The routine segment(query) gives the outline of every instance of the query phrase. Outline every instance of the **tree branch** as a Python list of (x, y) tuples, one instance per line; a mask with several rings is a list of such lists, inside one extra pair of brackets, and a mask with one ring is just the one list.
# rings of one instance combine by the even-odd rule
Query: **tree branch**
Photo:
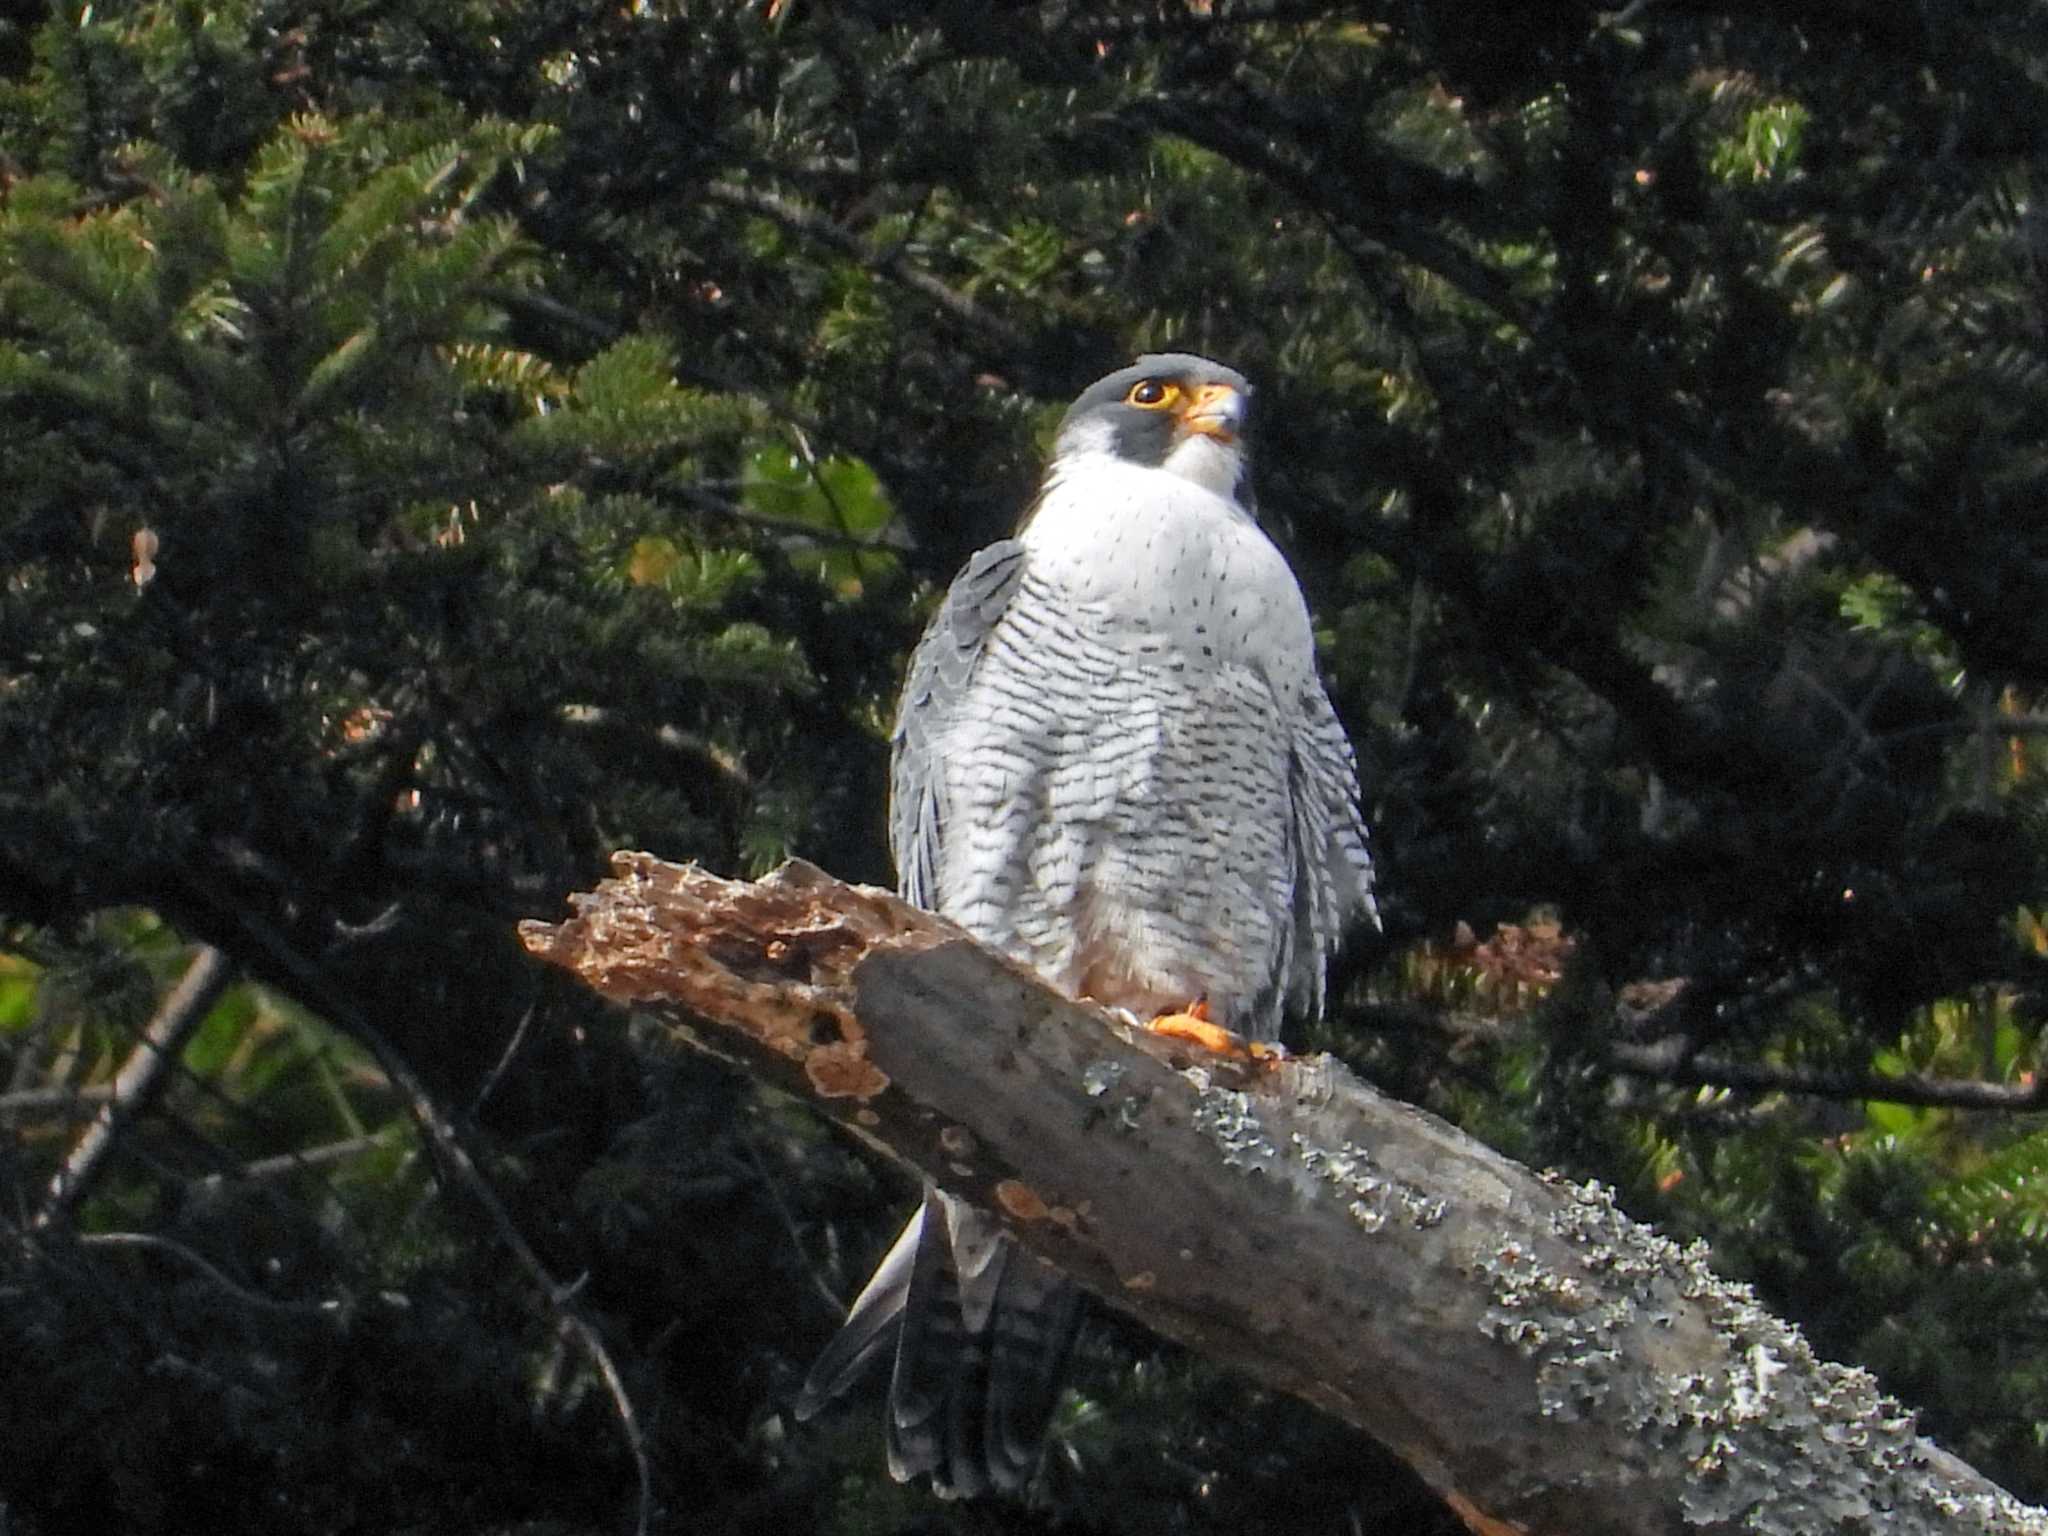
[(116, 1075), (110, 1094), (53, 1178), (32, 1226), (39, 1231), (69, 1216), (98, 1177), (120, 1136), (153, 1102), (172, 1063), (231, 980), (233, 968), (226, 956), (212, 945), (201, 945), (179, 982), (167, 994)]
[(112, 1084), (79, 1084), (79, 1085), (16, 1090), (0, 1094), (0, 1115), (39, 1114), (52, 1111), (65, 1112), (69, 1117), (82, 1118), (84, 1108), (104, 1103), (113, 1097)]
[[(1360, 259), (1345, 236), (1347, 230), (1432, 274), (1528, 335), (1536, 326), (1505, 278), (1405, 210), (1423, 201), (1437, 210), (1464, 205), (1474, 217), (1485, 214), (1484, 192), (1468, 182), (1370, 149), (1362, 143), (1348, 144), (1340, 172), (1327, 165), (1312, 169), (1280, 148), (1287, 136), (1245, 130), (1233, 116), (1190, 108), (1185, 102), (1158, 96), (1118, 107), (1115, 117), (1178, 136), (1271, 183), (1321, 219), (1357, 267)], [(1245, 87), (1237, 98), (1248, 110), (1270, 104)], [(1419, 187), (1428, 187), (1428, 199), (1416, 196)]]
[(363, 1046), (405, 1101), (421, 1138), (434, 1155), (436, 1167), (469, 1195), (549, 1307), (558, 1335), (574, 1337), (605, 1384), (637, 1474), (636, 1536), (649, 1536), (656, 1510), (652, 1465), (634, 1401), (602, 1335), (574, 1301), (582, 1280), (566, 1283), (557, 1279), (526, 1237), (471, 1151), (465, 1132), (452, 1121), (410, 1063), (315, 963), (253, 912), (207, 901), (223, 920), (230, 923), (294, 984), (299, 996)]
[(80, 1233), (73, 1240), (82, 1247), (119, 1247), (149, 1249), (170, 1255), (197, 1272), (240, 1304), (253, 1309), (288, 1316), (331, 1318), (339, 1314), (342, 1304), (338, 1299), (330, 1302), (286, 1302), (251, 1290), (235, 1281), (191, 1247), (161, 1235), (147, 1232)]
[(1529, 1172), (1432, 1117), (1379, 1096), (1325, 1056), (1274, 1065), (1185, 1056), (1184, 1049), (1068, 1000), (939, 919), (797, 863), (752, 886), (622, 852), (615, 873), (561, 925), (523, 924), (526, 945), (612, 999), (651, 1011), (684, 1039), (807, 1099), (873, 1146), (1003, 1217), (1018, 1240), (1142, 1323), (1312, 1403), (1388, 1443), (1481, 1529), (1600, 1536), (1688, 1532), (2048, 1532), (2048, 1521), (1925, 1439), (1865, 1373), (1819, 1361), (1798, 1333), (1710, 1271), (1703, 1246), (1683, 1250), (1626, 1218), (1603, 1189)]
[(1621, 1071), (1671, 1084), (1792, 1093), (1845, 1101), (1877, 1101), (1919, 1106), (1998, 1110), (2010, 1112), (2036, 1110), (2048, 1103), (2048, 1078), (2011, 1084), (1962, 1078), (1790, 1068), (1692, 1054), (1685, 1040), (1669, 1040), (1652, 1044), (1613, 1043), (1604, 1053), (1608, 1062)]
[[(2010, 1083), (1982, 1079), (1786, 1066), (1700, 1054), (1692, 1037), (1664, 1028), (1681, 1016), (1687, 1001), (1681, 983), (1673, 983), (1671, 996), (1648, 1013), (1618, 1007), (1613, 1019), (1612, 1037), (1588, 1058), (1625, 1075), (1671, 1085), (1789, 1094), (1841, 1102), (1873, 1101), (1928, 1107), (2027, 1112), (2048, 1108), (2048, 1076)], [(1496, 1048), (1529, 1034), (1527, 1021), (1414, 1003), (1379, 1003), (1368, 1005), (1361, 1013), (1368, 1026), (1382, 1031), (1435, 1034), (1455, 1045), (1478, 1043)], [(1794, 976), (1778, 985), (1788, 995), (1810, 985), (1809, 978)], [(1626, 1037), (1647, 1032), (1661, 1037), (1638, 1042)]]

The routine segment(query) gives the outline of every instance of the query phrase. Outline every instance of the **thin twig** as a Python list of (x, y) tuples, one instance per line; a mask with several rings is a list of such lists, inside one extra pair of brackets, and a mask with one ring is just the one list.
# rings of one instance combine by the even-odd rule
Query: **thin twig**
[(469, 1149), (466, 1137), (442, 1112), (432, 1094), (402, 1053), (330, 983), (324, 972), (267, 923), (244, 909), (224, 907), (208, 893), (193, 890), (192, 895), (235, 925), (302, 989), (304, 1000), (367, 1048), (388, 1080), (404, 1098), (413, 1119), (435, 1153), (438, 1166), (465, 1189), (555, 1313), (559, 1326), (575, 1334), (607, 1386), (639, 1479), (635, 1536), (649, 1536), (654, 1512), (654, 1487), (651, 1461), (632, 1399), (603, 1339), (573, 1303), (582, 1281), (566, 1283), (557, 1280), (523, 1234)]
[(822, 465), (811, 448), (808, 435), (800, 429), (792, 429), (792, 436), (812, 482), (824, 500), (841, 536), (856, 541), (856, 551), (852, 557), (856, 577), (865, 582), (871, 573), (857, 546), (859, 537), (854, 532), (847, 513), (823, 472)]
[(232, 1177), (251, 1180), (279, 1177), (333, 1163), (343, 1162), (384, 1145), (384, 1138), (377, 1134), (365, 1134), (310, 1148), (250, 1161), (233, 1174), (210, 1174), (206, 1181), (209, 1185), (223, 1182)]
[[(1346, 229), (1430, 272), (1528, 335), (1535, 334), (1535, 323), (1499, 272), (1383, 199), (1344, 198), (1345, 186), (1335, 186), (1275, 148), (1273, 140), (1241, 125), (1243, 115), (1266, 101), (1250, 92), (1242, 92), (1243, 113), (1230, 114), (1196, 111), (1185, 102), (1164, 96), (1140, 100), (1114, 110), (1109, 120), (1135, 123), (1181, 137), (1268, 181), (1319, 215), (1349, 254)], [(1424, 166), (1385, 157), (1371, 169), (1444, 192), (1468, 194), (1471, 189)], [(1362, 178), (1355, 162), (1348, 173), (1355, 189)]]
[(183, 976), (164, 999), (115, 1077), (111, 1094), (53, 1178), (32, 1225), (39, 1231), (68, 1216), (94, 1183), (123, 1132), (146, 1109), (162, 1086), (167, 1070), (231, 980), (233, 968), (222, 951), (202, 943)]
[(114, 1088), (109, 1084), (85, 1084), (81, 1085), (18, 1090), (0, 1095), (0, 1115), (20, 1113), (38, 1114), (50, 1111), (75, 1110), (85, 1111), (112, 1098)]
[(472, 1118), (478, 1115), (492, 1095), (501, 1079), (522, 1050), (536, 1012), (537, 1004), (529, 1001), (505, 1048), (473, 1098), (469, 1112)]
[(1237, 27), (1307, 24), (1343, 18), (1349, 14), (1345, 6), (1328, 0), (1268, 0), (1264, 3), (1245, 3), (1195, 10), (1100, 17), (1090, 6), (1075, 7), (1066, 24), (1084, 37), (1109, 39), (1126, 36), (1147, 37), (1194, 35)]
[[(1792, 1094), (1843, 1102), (1876, 1101), (1920, 1106), (2021, 1112), (2048, 1107), (2048, 1075), (2029, 1083), (2007, 1084), (1990, 1081), (1862, 1071), (1792, 1068), (1697, 1054), (1688, 1038), (1676, 1034), (1642, 1044), (1620, 1038), (1650, 1022), (1681, 1018), (1686, 1003), (1682, 992), (1643, 1019), (1631, 1020), (1617, 1012), (1613, 1038), (1598, 1058), (1615, 1070), (1632, 1076), (1675, 1085)], [(1516, 1023), (1456, 1009), (1414, 1004), (1375, 1004), (1362, 1013), (1375, 1030), (1438, 1033), (1456, 1042), (1478, 1041), (1499, 1046), (1520, 1033)], [(1807, 980), (1792, 977), (1741, 1011), (1750, 1017)]]
[(235, 1281), (197, 1252), (184, 1244), (158, 1234), (141, 1232), (78, 1234), (73, 1240), (82, 1246), (146, 1248), (168, 1254), (201, 1273), (213, 1284), (246, 1306), (279, 1314), (328, 1318), (338, 1315), (341, 1305), (338, 1301), (300, 1302), (281, 1301), (248, 1289)]
[(805, 1247), (794, 1215), (762, 1160), (750, 1136), (742, 1133), (737, 1139), (745, 1165), (757, 1180), (779, 1218), (812, 1286), (825, 1303), (829, 1315), (836, 1321), (844, 1321), (848, 1311), (847, 1304), (832, 1288), (813, 1264)]
[(621, 1422), (639, 1479), (636, 1536), (648, 1536), (654, 1504), (652, 1469), (634, 1405), (606, 1344), (572, 1301), (583, 1282), (559, 1282), (525, 1238), (469, 1150), (465, 1136), (440, 1111), (439, 1106), (402, 1054), (359, 1014), (347, 1009), (331, 1016), (369, 1049), (392, 1083), (404, 1094), (415, 1120), (434, 1147), (442, 1166), (450, 1170), (484, 1211), (515, 1258), (538, 1285), (562, 1327), (575, 1334), (605, 1382)]
[(655, 501), (675, 500), (710, 514), (769, 534), (823, 547), (842, 548), (858, 554), (870, 552), (897, 552), (911, 547), (911, 540), (893, 518), (874, 534), (861, 535), (755, 512), (728, 498), (722, 497), (695, 485), (659, 487), (648, 492)]
[(1604, 1057), (1617, 1070), (1673, 1084), (1798, 1094), (1840, 1101), (1878, 1101), (1918, 1106), (2016, 1111), (2036, 1110), (2048, 1103), (2048, 1075), (2024, 1085), (1932, 1077), (1920, 1074), (1891, 1075), (1859, 1071), (1790, 1068), (1689, 1054), (1681, 1040), (1648, 1045), (1613, 1044)]

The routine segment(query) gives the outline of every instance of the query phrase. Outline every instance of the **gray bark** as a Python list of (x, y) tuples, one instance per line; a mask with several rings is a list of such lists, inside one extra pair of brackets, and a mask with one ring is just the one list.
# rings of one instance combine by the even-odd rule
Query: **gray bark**
[(182, 977), (163, 1000), (116, 1075), (110, 1093), (54, 1177), (32, 1225), (39, 1230), (70, 1217), (98, 1179), (123, 1134), (157, 1100), (173, 1064), (232, 980), (234, 967), (219, 949), (201, 944)]
[(1019, 1240), (1149, 1327), (1315, 1404), (1393, 1447), (1482, 1532), (1615, 1533), (2048, 1532), (2048, 1520), (1918, 1434), (1911, 1413), (1880, 1394), (1868, 1373), (1818, 1360), (1798, 1332), (1713, 1273), (1702, 1245), (1683, 1249), (1620, 1213), (1607, 1190), (1524, 1169), (1430, 1115), (1380, 1096), (1326, 1056), (1271, 1064), (1209, 1056), (1073, 1003), (932, 915), (794, 863), (759, 884), (730, 883), (641, 854), (618, 854), (616, 872), (561, 925), (525, 924), (527, 946), (617, 1001), (650, 1011), (683, 1038), (805, 1097), (874, 1146), (1004, 1217)]

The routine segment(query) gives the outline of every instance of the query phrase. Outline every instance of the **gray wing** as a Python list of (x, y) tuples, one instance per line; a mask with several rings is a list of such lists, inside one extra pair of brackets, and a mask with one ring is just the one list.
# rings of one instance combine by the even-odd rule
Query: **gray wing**
[(947, 807), (942, 768), (946, 734), (956, 722), (960, 700), (986, 647), (987, 638), (1020, 588), (1027, 552), (1019, 540), (998, 541), (977, 553), (952, 584), (941, 607), (913, 654), (895, 725), (891, 768), (890, 839), (902, 896), (919, 907), (935, 910)]
[[(872, 1361), (893, 1350), (886, 1425), (889, 1470), (899, 1482), (927, 1473), (941, 1497), (1020, 1489), (1034, 1473), (1081, 1311), (1081, 1293), (1057, 1269), (1016, 1247), (995, 1220), (928, 1186), (925, 1200), (852, 1308), (848, 1322), (815, 1364), (797, 1402), (797, 1416), (805, 1419), (850, 1387)], [(890, 836), (903, 896), (920, 907), (935, 908), (942, 883), (943, 844), (949, 807), (944, 768), (950, 734), (962, 724), (967, 690), (994, 631), (1022, 583), (1026, 550), (1012, 539), (980, 551), (956, 579), (912, 657), (894, 732), (891, 779)]]
[(1293, 923), (1288, 955), (1287, 993), (1291, 1008), (1309, 1017), (1318, 1016), (1323, 1010), (1326, 960), (1355, 914), (1380, 924), (1372, 889), (1373, 872), (1359, 792), (1354, 752), (1324, 688), (1312, 678), (1302, 687), (1290, 740), (1288, 837), (1293, 863)]

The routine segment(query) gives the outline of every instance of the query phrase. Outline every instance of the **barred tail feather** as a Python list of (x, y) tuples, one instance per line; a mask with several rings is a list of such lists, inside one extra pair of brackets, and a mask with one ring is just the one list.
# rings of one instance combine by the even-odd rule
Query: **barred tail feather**
[(895, 1348), (915, 1256), (919, 1247), (925, 1219), (925, 1206), (918, 1207), (850, 1309), (847, 1320), (815, 1362), (797, 1398), (793, 1413), (799, 1421), (806, 1421), (853, 1386), (879, 1356)]
[(848, 1322), (815, 1364), (795, 1405), (798, 1418), (808, 1418), (849, 1387), (892, 1342), (896, 1352), (885, 1420), (889, 1470), (899, 1482), (928, 1474), (940, 1496), (963, 1497), (1022, 1489), (1035, 1473), (1082, 1307), (1081, 1293), (1053, 1267), (1018, 1248), (992, 1219), (933, 1189), (851, 1309)]

